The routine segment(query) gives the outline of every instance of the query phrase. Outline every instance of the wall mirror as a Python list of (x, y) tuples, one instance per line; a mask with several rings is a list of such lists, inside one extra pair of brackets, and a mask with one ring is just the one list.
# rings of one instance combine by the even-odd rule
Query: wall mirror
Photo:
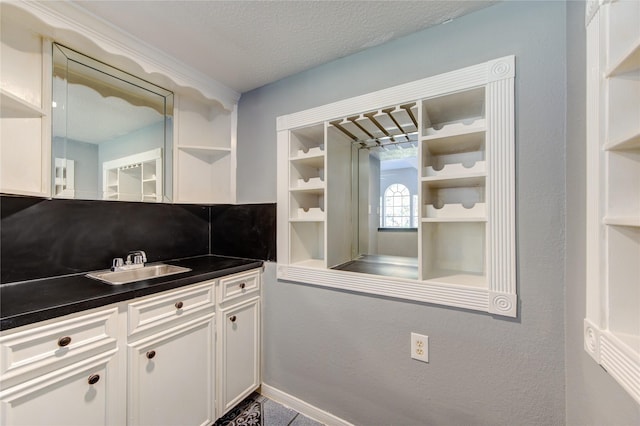
[(54, 198), (65, 198), (157, 202), (172, 202), (172, 190), (173, 93), (169, 91), (61, 45), (53, 43), (52, 106), (52, 194)]
[[(348, 125), (355, 126), (354, 121), (333, 124), (352, 140), (352, 183), (351, 187), (354, 230), (352, 259), (334, 268), (342, 270), (414, 279), (418, 278), (418, 164), (418, 145), (416, 128), (413, 124), (411, 108), (399, 108), (397, 112), (385, 111), (377, 116), (367, 115), (357, 123), (361, 126), (347, 130)], [(395, 125), (384, 127), (384, 118)]]

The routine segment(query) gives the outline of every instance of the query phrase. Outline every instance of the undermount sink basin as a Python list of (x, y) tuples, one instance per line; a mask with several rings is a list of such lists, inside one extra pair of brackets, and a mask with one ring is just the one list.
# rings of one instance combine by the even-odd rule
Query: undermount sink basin
[(166, 276), (191, 271), (191, 269), (183, 267), (165, 264), (157, 264), (135, 269), (120, 271), (111, 271), (109, 270), (94, 272), (86, 274), (87, 277), (99, 280), (112, 285), (119, 285), (138, 281)]

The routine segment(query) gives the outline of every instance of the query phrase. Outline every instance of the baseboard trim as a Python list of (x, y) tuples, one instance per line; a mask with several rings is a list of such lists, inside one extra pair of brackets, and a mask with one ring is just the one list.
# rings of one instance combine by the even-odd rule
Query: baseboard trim
[(354, 426), (353, 424), (306, 402), (300, 399), (265, 383), (262, 383), (260, 389), (258, 390), (260, 394), (302, 414), (316, 421), (324, 424), (328, 426)]

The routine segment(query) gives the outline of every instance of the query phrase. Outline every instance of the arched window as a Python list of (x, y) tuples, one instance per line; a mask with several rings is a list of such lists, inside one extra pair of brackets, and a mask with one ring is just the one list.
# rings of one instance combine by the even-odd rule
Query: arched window
[(387, 228), (408, 228), (412, 226), (411, 195), (407, 187), (401, 184), (393, 184), (388, 186), (383, 195), (383, 204), (382, 227)]

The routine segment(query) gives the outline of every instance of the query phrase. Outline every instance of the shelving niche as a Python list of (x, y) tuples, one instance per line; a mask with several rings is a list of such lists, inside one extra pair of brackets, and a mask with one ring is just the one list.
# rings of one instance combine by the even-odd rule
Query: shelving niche
[(175, 202), (231, 203), (235, 201), (235, 173), (236, 169), (235, 140), (236, 109), (230, 110), (215, 102), (178, 95), (175, 108), (175, 122), (176, 142), (174, 166), (175, 180)]
[(50, 83), (48, 79), (50, 64), (46, 58), (50, 55), (50, 43), (29, 29), (12, 20), (7, 14), (2, 14), (1, 30), (0, 58), (0, 72), (2, 79), (0, 86), (0, 192), (24, 195), (46, 196), (49, 192), (50, 150), (50, 115), (48, 114), (50, 102)]
[[(514, 316), (518, 313), (515, 288), (513, 81), (515, 70), (514, 57), (510, 56), (452, 72), (278, 118), (278, 278), (485, 311), (500, 315)], [(418, 189), (418, 279), (364, 274), (330, 268), (350, 262), (357, 254), (357, 213), (358, 194), (351, 194), (352, 166), (358, 161), (357, 149), (417, 149)]]
[(629, 0), (591, 4), (587, 9), (587, 175), (587, 313), (584, 323), (584, 348), (640, 404), (640, 262), (640, 141), (640, 2)]

